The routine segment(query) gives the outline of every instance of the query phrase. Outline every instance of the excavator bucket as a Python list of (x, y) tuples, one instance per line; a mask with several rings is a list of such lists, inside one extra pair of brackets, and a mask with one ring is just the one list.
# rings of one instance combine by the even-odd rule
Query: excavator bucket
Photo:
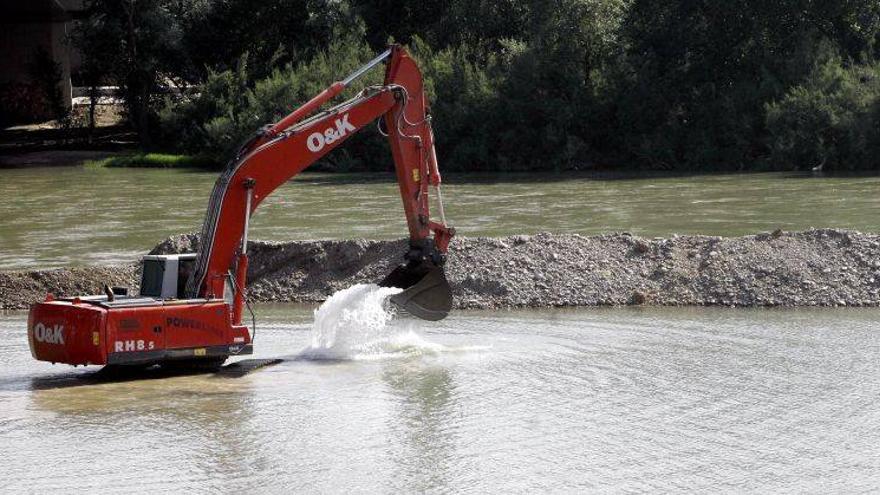
[(453, 301), (450, 287), (443, 268), (426, 262), (419, 265), (413, 266), (408, 264), (399, 266), (381, 282), (379, 286), (403, 288), (403, 292), (394, 295), (389, 298), (390, 302), (416, 317), (431, 321), (437, 321), (446, 317), (451, 309)]

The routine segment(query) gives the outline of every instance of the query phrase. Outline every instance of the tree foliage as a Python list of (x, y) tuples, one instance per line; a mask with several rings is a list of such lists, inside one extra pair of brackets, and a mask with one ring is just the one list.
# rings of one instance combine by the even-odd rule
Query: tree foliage
[(877, 157), (880, 152), (880, 64), (861, 66), (843, 67), (839, 58), (834, 57), (818, 64), (805, 82), (790, 89), (783, 98), (767, 105), (767, 122), (770, 135), (771, 163), (794, 169), (821, 167), (826, 171), (862, 170), (876, 168)]
[[(876, 66), (880, 51), (880, 4), (873, 0), (814, 1), (610, 0), (276, 0), (89, 0), (94, 8), (87, 24), (103, 36), (124, 41), (105, 59), (128, 91), (129, 109), (144, 106), (144, 114), (160, 117), (162, 146), (222, 156), (253, 131), (302, 103), (393, 40), (408, 44), (423, 68), (431, 97), (440, 158), (447, 170), (509, 170), (629, 167), (687, 170), (731, 170), (811, 167), (823, 161), (829, 169), (877, 168)], [(380, 140), (360, 138), (325, 163), (338, 169), (387, 167), (387, 154)], [(158, 85), (166, 79), (196, 88), (182, 97), (144, 100), (137, 90)], [(134, 4), (137, 24), (134, 37), (125, 27)], [(133, 39), (139, 47), (135, 56), (126, 40)]]
[(270, 76), (273, 69), (308, 59), (325, 47), (333, 32), (334, 27), (351, 24), (345, 4), (329, 0), (196, 0), (182, 19), (187, 52), (195, 77), (206, 77), (209, 69), (216, 70), (233, 69), (241, 56), (247, 52), (249, 56), (249, 73), (251, 78), (256, 79)]
[[(341, 74), (349, 73), (375, 54), (363, 40), (363, 29), (356, 27), (353, 32), (346, 34), (339, 33), (325, 50), (318, 52), (307, 61), (276, 68), (266, 77), (252, 80), (248, 54), (242, 55), (234, 69), (221, 71), (210, 70), (198, 96), (180, 99), (168, 98), (159, 112), (165, 141), (174, 144), (179, 150), (207, 155), (219, 163), (230, 156), (238, 146), (265, 124), (276, 121), (321, 91)], [(356, 136), (352, 144), (333, 154), (324, 164), (330, 168), (344, 170), (369, 168), (363, 160), (376, 156), (375, 144), (371, 145), (361, 136)], [(372, 83), (382, 82), (374, 73)]]
[(96, 79), (105, 78), (119, 86), (122, 90), (131, 123), (138, 132), (143, 143), (148, 146), (152, 141), (155, 95), (160, 92), (160, 85), (166, 79), (180, 75), (186, 59), (181, 43), (183, 32), (181, 21), (195, 0), (85, 0), (84, 4), (87, 15), (80, 23), (73, 37), (83, 51), (85, 76), (93, 83)]

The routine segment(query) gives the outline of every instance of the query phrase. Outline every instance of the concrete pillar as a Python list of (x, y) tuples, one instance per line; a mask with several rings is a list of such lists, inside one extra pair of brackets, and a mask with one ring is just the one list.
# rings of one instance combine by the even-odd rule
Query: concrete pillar
[(59, 64), (61, 71), (61, 77), (59, 82), (59, 86), (65, 106), (69, 110), (72, 106), (71, 62), (70, 57), (70, 49), (68, 37), (70, 25), (70, 22), (53, 22), (51, 25), (51, 47), (50, 52), (54, 61)]

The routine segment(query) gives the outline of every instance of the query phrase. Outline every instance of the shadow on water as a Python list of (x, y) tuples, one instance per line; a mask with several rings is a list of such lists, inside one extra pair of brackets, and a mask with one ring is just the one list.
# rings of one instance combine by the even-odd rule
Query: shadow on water
[[(517, 172), (452, 172), (442, 174), (445, 185), (466, 184), (505, 184), (552, 183), (582, 180), (601, 181), (629, 181), (675, 179), (680, 180), (733, 177), (761, 177), (787, 179), (814, 179), (879, 178), (880, 173), (869, 171), (825, 172), (818, 174), (809, 170), (781, 171), (760, 171), (740, 172), (720, 171), (716, 172), (660, 171), (619, 170), (621, 171), (567, 171), (555, 172), (551, 171)], [(352, 173), (306, 172), (291, 180), (317, 186), (337, 186), (344, 185), (396, 183), (395, 175), (389, 172), (367, 173), (356, 172)]]
[(27, 379), (14, 379), (0, 381), (0, 390), (8, 390), (19, 389), (22, 381), (29, 382), (29, 390), (45, 390), (69, 388), (107, 384), (163, 379), (177, 377), (211, 374), (211, 372), (202, 370), (169, 370), (158, 367), (122, 369), (109, 369), (105, 367), (99, 370), (65, 374), (34, 377)]
[(392, 362), (385, 368), (382, 377), (391, 394), (399, 398), (397, 411), (391, 417), (393, 421), (389, 428), (403, 437), (400, 443), (404, 448), (393, 451), (395, 466), (403, 471), (393, 478), (405, 481), (405, 491), (420, 492), (435, 490), (446, 486), (454, 476), (452, 472), (455, 456), (455, 436), (453, 428), (453, 411), (455, 407), (455, 383), (449, 370), (441, 366), (429, 365), (418, 361)]
[[(507, 184), (550, 183), (563, 182), (575, 180), (631, 180), (659, 178), (691, 177), (695, 174), (621, 172), (555, 172), (542, 171), (538, 172), (465, 172), (443, 173), (443, 180), (445, 185), (466, 184)], [(366, 173), (341, 173), (337, 174), (316, 172), (312, 174), (305, 173), (291, 180), (316, 186), (337, 186), (367, 184), (396, 184), (395, 174), (386, 172), (370, 174)]]
[(110, 366), (94, 371), (35, 377), (29, 379), (29, 387), (22, 387), (22, 382), (27, 383), (28, 379), (14, 379), (0, 380), (0, 391), (4, 391), (25, 388), (32, 390), (46, 390), (118, 383), (133, 382), (191, 376), (207, 375), (213, 378), (239, 378), (258, 370), (293, 358), (254, 359), (246, 359), (228, 364), (217, 370), (174, 368), (164, 368), (160, 366), (140, 367), (114, 367)]
[[(503, 184), (552, 183), (576, 180), (631, 180), (653, 178), (668, 178), (692, 176), (694, 174), (674, 174), (670, 173), (654, 174), (642, 174), (630, 172), (553, 172), (542, 171), (538, 172), (456, 172), (443, 174), (443, 180), (445, 185), (466, 184)], [(396, 184), (395, 174), (387, 172), (375, 173), (339, 173), (339, 174), (315, 172), (302, 174), (291, 180), (301, 183), (317, 186), (337, 186), (367, 184)]]
[[(775, 176), (779, 178), (806, 179), (811, 178), (880, 178), (880, 173), (871, 170), (829, 171), (813, 172), (809, 169), (801, 170), (760, 170), (742, 171), (720, 170), (647, 170), (635, 168), (622, 168), (624, 169), (569, 170), (481, 171), (459, 171), (443, 173), (444, 182), (448, 184), (539, 183), (551, 183), (575, 180), (615, 181), (666, 179), (679, 179), (734, 176)], [(293, 178), (296, 182), (319, 186), (334, 186), (356, 184), (369, 184), (396, 183), (396, 177), (392, 170), (369, 172), (339, 172), (323, 169), (314, 169), (305, 171)], [(220, 175), (226, 167), (194, 167), (174, 167), (174, 172), (183, 174)], [(170, 170), (165, 168), (143, 168), (133, 167), (138, 170), (149, 170), (165, 171)], [(121, 169), (112, 167), (111, 173)]]
[[(157, 373), (149, 369), (148, 372), (124, 377), (101, 377), (100, 373), (91, 373), (81, 376), (34, 380), (35, 387), (45, 387), (40, 391), (28, 395), (29, 409), (53, 413), (63, 435), (97, 443), (108, 441), (107, 449), (125, 452), (124, 440), (107, 433), (131, 429), (133, 424), (138, 424), (138, 442), (142, 445), (161, 447), (163, 456), (172, 458), (182, 465), (197, 465), (204, 469), (208, 488), (236, 480), (224, 479), (230, 473), (250, 473), (254, 464), (268, 464), (274, 461), (261, 446), (254, 421), (252, 407), (255, 395), (251, 382), (244, 380), (214, 380), (209, 376), (190, 373)], [(131, 461), (149, 459), (156, 451), (131, 454)], [(258, 485), (263, 481), (251, 479), (247, 484)], [(76, 384), (102, 385), (93, 387), (77, 387)]]

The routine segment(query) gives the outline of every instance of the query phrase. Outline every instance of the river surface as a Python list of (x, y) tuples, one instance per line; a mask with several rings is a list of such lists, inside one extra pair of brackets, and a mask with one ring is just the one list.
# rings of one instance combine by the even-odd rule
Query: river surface
[(0, 451), (3, 492), (172, 492), (402, 493), (427, 492), (506, 493), (576, 492), (849, 493), (876, 491), (880, 486), (880, 328), (876, 310), (609, 309), (491, 312), (457, 312), (443, 322), (388, 326), (379, 346), (363, 348), (354, 334), (335, 344), (330, 360), (320, 360), (308, 350), (314, 341), (312, 307), (283, 305), (258, 307), (257, 357), (287, 357), (285, 362), (236, 379), (204, 375), (105, 383), (82, 380), (91, 371), (31, 361), (25, 338), (26, 315), (18, 311), (0, 316)]
[[(488, 312), (455, 312), (438, 324), (396, 320), (387, 325), (316, 325), (312, 306), (264, 305), (257, 308), (256, 357), (284, 357), (283, 363), (237, 378), (191, 375), (108, 382), (95, 379), (94, 370), (35, 362), (27, 349), (25, 312), (0, 313), (0, 485), (4, 492), (351, 492), (573, 493), (577, 492), (842, 493), (878, 491), (880, 484), (880, 316), (877, 309), (843, 309), (597, 308)], [(753, 174), (630, 180), (480, 178), (450, 176), (445, 192), (448, 216), (463, 235), (503, 235), (546, 231), (591, 234), (620, 230), (648, 236), (688, 233), (736, 235), (782, 228), (837, 227), (880, 232), (880, 179)], [(0, 269), (51, 267), (131, 261), (168, 235), (198, 230), (215, 174), (187, 171), (58, 169), (0, 170)], [(252, 238), (272, 240), (366, 237), (395, 238), (406, 232), (394, 183), (354, 176), (307, 175), (278, 190), (254, 216)]]
[[(744, 235), (781, 228), (785, 230), (831, 227), (880, 232), (880, 177), (824, 177), (771, 173), (608, 180), (566, 175), (492, 176), (448, 176), (444, 190), (447, 215), (462, 236), (496, 236), (546, 231), (597, 234), (619, 231), (646, 236), (667, 236), (673, 234)], [(67, 167), (0, 170), (0, 269), (57, 267), (132, 261), (170, 235), (199, 230), (216, 173), (181, 170), (129, 169), (96, 169)], [(397, 186), (388, 175), (335, 175), (305, 174), (290, 182), (267, 199), (254, 215), (250, 238), (265, 240), (371, 238), (400, 238), (406, 231)]]

